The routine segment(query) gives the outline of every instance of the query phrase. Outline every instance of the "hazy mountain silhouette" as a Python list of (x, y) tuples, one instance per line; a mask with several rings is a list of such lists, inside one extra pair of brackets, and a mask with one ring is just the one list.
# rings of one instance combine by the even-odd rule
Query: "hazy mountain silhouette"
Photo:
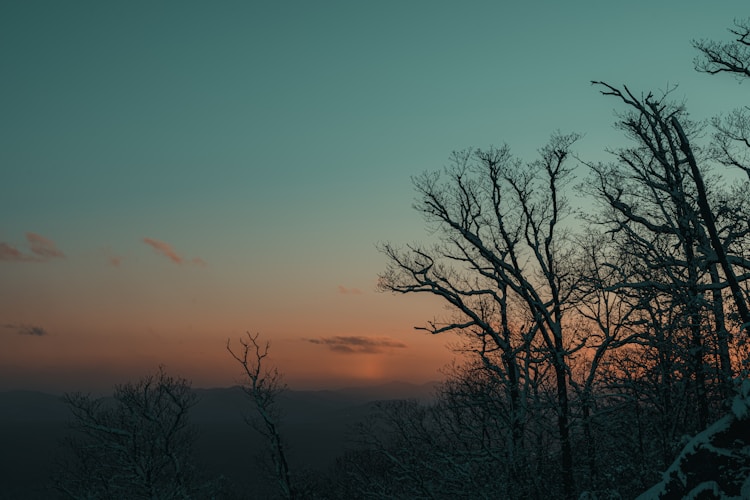
[[(431, 399), (436, 383), (419, 385), (397, 382), (369, 387), (356, 387), (334, 390), (303, 391), (287, 390), (279, 399), (284, 415), (283, 431), (289, 445), (289, 459), (296, 468), (323, 469), (330, 465), (345, 449), (350, 428), (371, 413), (375, 401), (393, 399)], [(49, 498), (51, 494), (47, 487), (54, 468), (60, 440), (68, 433), (69, 411), (59, 396), (33, 391), (0, 391), (0, 499), (20, 499)], [(245, 421), (245, 417), (253, 417), (253, 406), (239, 387), (208, 389), (196, 389), (199, 401), (190, 414), (199, 434), (196, 449), (197, 460), (209, 474), (223, 475), (239, 487), (252, 485), (257, 479), (256, 454), (263, 449), (263, 442)]]

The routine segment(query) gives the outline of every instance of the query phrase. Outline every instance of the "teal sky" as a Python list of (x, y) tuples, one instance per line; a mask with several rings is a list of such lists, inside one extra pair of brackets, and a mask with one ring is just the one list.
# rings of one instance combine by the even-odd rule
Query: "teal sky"
[[(691, 38), (725, 39), (733, 18), (749, 16), (746, 1), (397, 2), (81, 2), (21, 1), (0, 3), (0, 245), (0, 373), (0, 389), (81, 383), (94, 373), (116, 378), (162, 361), (193, 378), (198, 385), (230, 385), (234, 371), (223, 348), (227, 338), (256, 330), (271, 339), (280, 366), (298, 386), (396, 379), (430, 380), (448, 358), (444, 339), (426, 338), (410, 329), (443, 312), (437, 302), (374, 293), (376, 277), (386, 263), (374, 246), (379, 241), (407, 242), (424, 238), (423, 224), (412, 208), (410, 176), (445, 165), (452, 149), (506, 143), (527, 159), (557, 130), (584, 133), (577, 152), (586, 159), (605, 159), (604, 148), (623, 140), (612, 126), (615, 101), (601, 96), (588, 82), (594, 78), (645, 92), (679, 84), (674, 96), (685, 101), (694, 118), (704, 119), (747, 102), (747, 89), (732, 79), (706, 76), (693, 71)], [(381, 348), (368, 353), (326, 349), (324, 340), (336, 337), (381, 338)], [(23, 334), (35, 326), (47, 335)]]

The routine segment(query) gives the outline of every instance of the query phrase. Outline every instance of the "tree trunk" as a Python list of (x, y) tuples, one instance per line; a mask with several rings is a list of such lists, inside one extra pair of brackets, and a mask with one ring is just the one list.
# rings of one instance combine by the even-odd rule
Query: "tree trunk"
[(594, 442), (591, 426), (591, 394), (589, 389), (585, 390), (582, 399), (582, 421), (584, 436), (586, 442), (588, 467), (589, 471), (589, 489), (596, 489), (598, 484), (598, 474), (596, 462), (596, 449)]
[(748, 311), (747, 303), (729, 261), (724, 247), (719, 238), (712, 212), (709, 205), (703, 179), (698, 167), (687, 138), (677, 118), (672, 116), (671, 123), (677, 133), (680, 140), (680, 149), (686, 157), (685, 161), (689, 164), (697, 190), (699, 208), (709, 233), (711, 245), (724, 272), (729, 285), (740, 316), (743, 322), (742, 328), (746, 334), (750, 333), (750, 311)]
[(554, 365), (557, 389), (558, 409), (558, 429), (560, 437), (561, 451), (561, 468), (564, 496), (567, 500), (574, 498), (573, 456), (570, 435), (569, 410), (569, 404), (566, 374), (565, 366), (556, 358)]
[[(728, 401), (732, 393), (732, 386), (733, 372), (729, 350), (729, 334), (726, 328), (724, 309), (724, 299), (722, 292), (719, 288), (712, 289), (712, 306), (719, 364), (720, 391), (724, 400)], [(711, 264), (709, 268), (712, 285), (720, 285), (720, 276), (716, 264)]]

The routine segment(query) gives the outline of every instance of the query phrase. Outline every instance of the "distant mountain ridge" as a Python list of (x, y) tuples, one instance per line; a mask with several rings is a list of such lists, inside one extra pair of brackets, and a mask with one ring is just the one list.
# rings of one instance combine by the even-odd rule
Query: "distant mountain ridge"
[[(423, 401), (432, 400), (440, 383), (436, 381), (418, 384), (396, 381), (370, 386), (356, 386), (337, 389), (303, 390), (287, 389), (279, 399), (282, 406), (299, 402), (313, 402), (324, 405), (333, 404), (363, 403), (395, 399), (415, 399)], [(35, 421), (40, 420), (51, 421), (70, 418), (70, 414), (63, 402), (61, 396), (40, 391), (26, 390), (0, 391), (0, 422), (15, 421)], [(217, 409), (226, 409), (230, 410), (234, 407), (245, 405), (244, 394), (239, 386), (221, 388), (197, 388), (193, 390), (200, 396), (195, 411), (217, 403)], [(209, 416), (211, 412), (197, 411), (196, 416)]]
[[(367, 417), (376, 401), (399, 399), (415, 399), (426, 401), (432, 399), (439, 383), (414, 384), (402, 382), (392, 382), (373, 386), (323, 390), (287, 390), (278, 398), (283, 416), (282, 431), (290, 446), (290, 460), (295, 468), (324, 469), (345, 451), (354, 425)], [(0, 391), (0, 499), (22, 499), (49, 498), (52, 493), (45, 488), (54, 469), (54, 462), (60, 441), (67, 433), (71, 414), (60, 396), (32, 390)], [(245, 417), (253, 417), (253, 406), (239, 386), (225, 388), (193, 389), (200, 399), (191, 412), (191, 418), (199, 433), (195, 454), (205, 463), (206, 470), (223, 475), (240, 485), (253, 481), (254, 454), (262, 448), (262, 442), (245, 421)]]

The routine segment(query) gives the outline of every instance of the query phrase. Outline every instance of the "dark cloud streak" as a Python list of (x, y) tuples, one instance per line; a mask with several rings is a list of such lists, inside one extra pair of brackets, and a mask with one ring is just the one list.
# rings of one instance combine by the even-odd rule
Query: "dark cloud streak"
[(39, 336), (39, 337), (48, 335), (48, 331), (43, 328), (39, 326), (30, 325), (12, 324), (4, 324), (3, 327), (9, 329), (15, 330), (18, 335), (31, 336)]
[(334, 336), (330, 337), (322, 337), (314, 339), (305, 339), (307, 342), (328, 347), (331, 351), (350, 354), (353, 353), (363, 353), (372, 354), (381, 353), (391, 349), (404, 348), (409, 347), (405, 343), (386, 337), (348, 336)]

